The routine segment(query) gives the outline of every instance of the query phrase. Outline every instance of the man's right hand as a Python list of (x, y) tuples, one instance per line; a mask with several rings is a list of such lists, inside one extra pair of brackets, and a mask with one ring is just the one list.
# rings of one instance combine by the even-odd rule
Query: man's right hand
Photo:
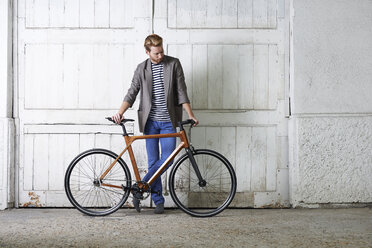
[(122, 123), (121, 122), (124, 118), (124, 116), (122, 114), (118, 113), (116, 115), (112, 116), (112, 119), (118, 124)]

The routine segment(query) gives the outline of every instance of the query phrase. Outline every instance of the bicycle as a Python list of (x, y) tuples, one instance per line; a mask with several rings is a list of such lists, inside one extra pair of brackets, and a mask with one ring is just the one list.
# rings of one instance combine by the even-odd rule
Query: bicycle
[[(236, 176), (233, 168), (228, 160), (222, 155), (215, 151), (206, 149), (195, 149), (189, 142), (183, 126), (191, 123), (189, 133), (195, 122), (191, 120), (179, 122), (180, 131), (169, 134), (130, 136), (126, 130), (125, 123), (135, 121), (131, 119), (125, 119), (120, 123), (126, 145), (122, 152), (118, 155), (109, 150), (97, 148), (85, 151), (74, 158), (67, 169), (65, 176), (65, 190), (70, 203), (83, 213), (93, 216), (103, 216), (113, 213), (123, 206), (130, 194), (141, 201), (151, 194), (151, 185), (163, 172), (167, 170), (170, 163), (183, 148), (186, 152), (179, 157), (174, 164), (169, 177), (169, 189), (171, 197), (176, 205), (182, 210), (193, 217), (210, 217), (222, 212), (233, 200), (236, 190)], [(131, 145), (135, 140), (173, 137), (180, 138), (180, 143), (166, 160), (149, 180), (148, 182), (142, 181), (138, 169)], [(129, 155), (136, 180), (132, 183), (131, 174), (122, 156), (127, 150)], [(107, 116), (108, 120), (115, 123), (111, 118)]]

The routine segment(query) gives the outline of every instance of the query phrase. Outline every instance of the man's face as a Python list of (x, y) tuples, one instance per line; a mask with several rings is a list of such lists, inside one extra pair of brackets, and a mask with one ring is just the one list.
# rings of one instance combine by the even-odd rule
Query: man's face
[(148, 51), (146, 49), (146, 54), (149, 55), (151, 61), (156, 64), (160, 63), (163, 59), (164, 58), (164, 54), (163, 47), (162, 46), (154, 47), (156, 46), (151, 46), (150, 49), (152, 50)]

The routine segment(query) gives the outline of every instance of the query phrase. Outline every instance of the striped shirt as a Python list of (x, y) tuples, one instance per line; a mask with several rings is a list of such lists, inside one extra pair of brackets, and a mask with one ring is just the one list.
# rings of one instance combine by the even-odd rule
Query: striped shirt
[(149, 115), (149, 119), (154, 121), (171, 122), (167, 107), (165, 95), (164, 84), (164, 68), (163, 63), (153, 64), (152, 62), (152, 78), (153, 82), (152, 87), (152, 105), (151, 110)]

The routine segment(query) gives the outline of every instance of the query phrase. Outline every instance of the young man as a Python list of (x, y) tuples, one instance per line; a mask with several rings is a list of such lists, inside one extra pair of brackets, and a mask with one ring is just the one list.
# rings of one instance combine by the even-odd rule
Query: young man
[[(151, 34), (145, 40), (144, 45), (148, 59), (138, 65), (133, 77), (131, 86), (128, 91), (118, 112), (113, 118), (116, 123), (120, 123), (126, 110), (133, 105), (138, 94), (140, 91), (140, 103), (138, 112), (139, 130), (146, 135), (172, 133), (176, 132), (176, 126), (178, 122), (182, 120), (182, 106), (188, 114), (189, 119), (193, 119), (198, 125), (198, 122), (192, 111), (187, 93), (183, 70), (179, 59), (164, 55), (162, 42), (162, 38), (155, 34)], [(160, 138), (161, 155), (159, 151), (159, 139), (146, 139), (146, 145), (148, 160), (148, 172), (142, 180), (148, 181), (151, 177), (176, 147), (176, 138)], [(160, 176), (151, 187), (153, 191), (161, 193), (152, 193), (152, 199), (156, 206), (154, 213), (160, 214), (164, 212), (164, 198), (162, 195), (162, 188)], [(133, 196), (133, 203), (137, 211), (140, 212), (139, 199)]]

